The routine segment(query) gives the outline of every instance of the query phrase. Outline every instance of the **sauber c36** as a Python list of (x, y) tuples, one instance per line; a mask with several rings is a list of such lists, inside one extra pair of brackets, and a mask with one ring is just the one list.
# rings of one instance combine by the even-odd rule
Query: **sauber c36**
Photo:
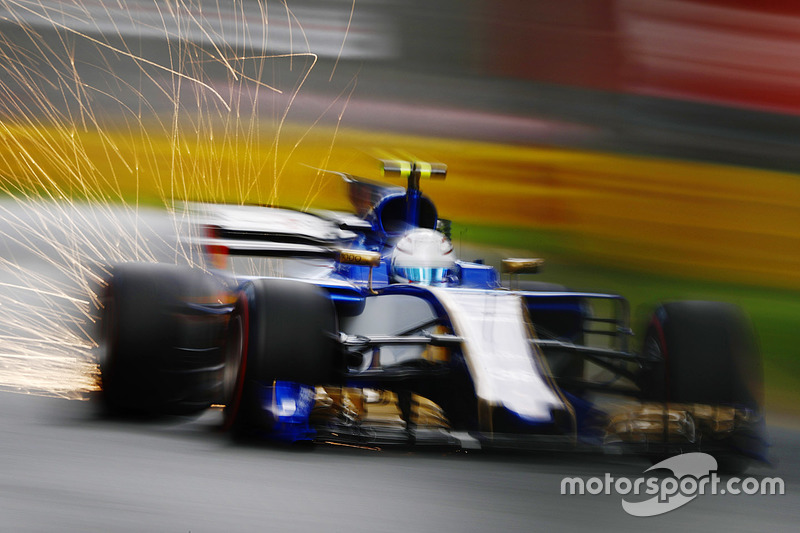
[(521, 281), (518, 276), (536, 272), (540, 259), (511, 258), (502, 262), (503, 273), (482, 263), (457, 260), (448, 234), (449, 222), (439, 219), (434, 203), (420, 191), (421, 178), (444, 178), (445, 166), (415, 162), (384, 162), (385, 175), (406, 178), (406, 188), (344, 175), (355, 212), (305, 212), (263, 206), (194, 205), (189, 208), (201, 229), (191, 242), (202, 247), (214, 269), (161, 264), (114, 265), (100, 292), (101, 349), (99, 359), (103, 404), (113, 414), (188, 414), (223, 405), (224, 427), (236, 435), (281, 440), (387, 445), (432, 444), (459, 447), (618, 447), (657, 456), (683, 451), (705, 451), (723, 459), (764, 459), (766, 446), (760, 362), (751, 326), (737, 306), (716, 302), (670, 302), (657, 306), (635, 350), (627, 301), (619, 295), (568, 290), (559, 286)]

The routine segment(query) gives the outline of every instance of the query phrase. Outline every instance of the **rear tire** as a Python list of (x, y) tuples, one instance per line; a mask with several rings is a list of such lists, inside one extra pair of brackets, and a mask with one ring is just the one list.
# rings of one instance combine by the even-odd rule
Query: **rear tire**
[(334, 306), (324, 289), (308, 283), (283, 279), (260, 279), (247, 284), (240, 294), (237, 310), (245, 340), (242, 344), (242, 354), (235, 386), (231, 388), (233, 394), (226, 402), (225, 427), (232, 430), (237, 437), (248, 436), (270, 430), (273, 422), (262, 406), (262, 389), (272, 385), (276, 380), (293, 382), (311, 386), (335, 383), (339, 351), (336, 337), (338, 330)]
[(102, 404), (110, 416), (156, 416), (164, 414), (191, 414), (208, 408), (219, 393), (215, 373), (197, 372), (197, 368), (218, 366), (219, 344), (222, 322), (214, 316), (188, 319), (180, 315), (185, 301), (212, 302), (224, 288), (210, 276), (200, 271), (174, 265), (132, 263), (116, 266), (100, 292), (100, 347), (98, 359), (100, 371)]

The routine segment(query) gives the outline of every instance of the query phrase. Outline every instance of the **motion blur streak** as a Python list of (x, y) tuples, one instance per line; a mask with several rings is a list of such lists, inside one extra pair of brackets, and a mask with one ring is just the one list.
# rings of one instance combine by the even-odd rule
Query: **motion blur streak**
[[(448, 162), (451, 179), (425, 188), (446, 216), (459, 220), (566, 231), (564, 244), (592, 261), (682, 275), (794, 288), (800, 287), (800, 183), (792, 175), (746, 168), (599, 153), (575, 148), (605, 148), (672, 153), (691, 143), (694, 157), (723, 160), (731, 154), (791, 167), (797, 154), (788, 129), (774, 128), (775, 115), (736, 115), (759, 142), (732, 142), (743, 139), (725, 101), (753, 110), (763, 107), (758, 101), (695, 90), (681, 93), (688, 100), (711, 102), (717, 107), (688, 108), (686, 102), (641, 97), (673, 92), (668, 83), (697, 78), (681, 75), (647, 78), (665, 64), (692, 67), (689, 51), (699, 39), (707, 44), (700, 56), (716, 64), (733, 61), (735, 75), (766, 82), (757, 69), (787, 72), (796, 67), (796, 36), (789, 23), (799, 15), (789, 4), (754, 11), (742, 2), (569, 0), (563, 3), (471, 0), (461, 11), (450, 1), (424, 7), (363, 0), (234, 3), (229, 9), (209, 0), (189, 2), (7, 1), (0, 1), (0, 188), (4, 194), (4, 245), (47, 262), (47, 273), (32, 271), (14, 255), (4, 255), (3, 268), (7, 299), (9, 353), (25, 353), (32, 344), (67, 339), (83, 360), (94, 342), (91, 332), (92, 285), (99, 277), (91, 266), (128, 259), (163, 260), (162, 248), (172, 248), (167, 260), (205, 267), (202, 257), (173, 237), (186, 231), (189, 223), (175, 206), (182, 200), (275, 203), (300, 206), (345, 207), (337, 197), (338, 179), (315, 169), (348, 170), (367, 177), (375, 175), (374, 156), (393, 156)], [(170, 232), (142, 237), (141, 204), (165, 205), (172, 218)], [(713, 37), (737, 31), (755, 56), (743, 56), (735, 38)], [(723, 91), (740, 85), (710, 78), (703, 86)], [(682, 58), (678, 63), (650, 57), (658, 51)], [(14, 291), (37, 296), (33, 307)], [(650, 42), (669, 35), (671, 48)], [(57, 318), (66, 305), (75, 319)], [(77, 200), (98, 205), (82, 210)], [(645, 31), (656, 23), (664, 32)], [(766, 35), (764, 28), (784, 28)]]
[[(644, 469), (637, 458), (551, 455), (509, 456), (370, 453), (331, 447), (300, 456), (277, 449), (232, 446), (218, 429), (219, 410), (194, 423), (138, 427), (96, 423), (81, 403), (9, 394), (4, 391), (84, 398), (94, 389), (94, 285), (109, 264), (130, 260), (205, 265), (195, 249), (184, 244), (190, 225), (178, 205), (183, 200), (249, 202), (342, 207), (335, 197), (337, 179), (315, 168), (376, 176), (375, 155), (446, 162), (450, 170), (446, 190), (434, 181), (425, 187), (445, 216), (459, 221), (566, 230), (562, 245), (605, 263), (797, 288), (799, 191), (795, 175), (757, 169), (800, 170), (797, 82), (798, 2), (725, 0), (42, 0), (0, 0), (0, 334), (0, 515), (6, 528), (19, 531), (263, 530), (266, 523), (276, 530), (453, 531), (609, 530), (634, 532), (682, 529), (797, 530), (798, 432), (771, 427), (788, 491), (784, 499), (707, 499), (645, 524), (622, 513), (618, 498), (592, 498), (566, 506), (557, 489), (565, 475), (637, 476)], [(782, 307), (764, 297), (765, 320), (786, 341), (772, 352), (792, 407), (798, 405), (795, 371), (797, 302), (783, 289)], [(655, 155), (702, 162), (660, 160)]]

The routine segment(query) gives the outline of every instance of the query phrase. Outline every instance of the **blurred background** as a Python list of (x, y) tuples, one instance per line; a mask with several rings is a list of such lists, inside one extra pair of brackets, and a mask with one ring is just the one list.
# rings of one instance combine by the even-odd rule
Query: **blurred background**
[(543, 278), (587, 289), (619, 291), (639, 307), (660, 299), (709, 298), (735, 301), (748, 309), (759, 331), (765, 356), (770, 407), (796, 413), (800, 360), (793, 331), (800, 312), (800, 160), (795, 146), (800, 132), (800, 104), (796, 96), (800, 53), (800, 8), (788, 1), (756, 6), (742, 0), (439, 0), (358, 0), (239, 1), (226, 6), (210, 0), (184, 2), (53, 0), (0, 3), (0, 116), (2, 123), (3, 188), (10, 199), (71, 199), (128, 206), (174, 206), (185, 200), (251, 202), (305, 207), (348, 208), (340, 180), (320, 169), (377, 177), (377, 157), (401, 157), (440, 161), (449, 165), (449, 180), (424, 186), (445, 217), (453, 219), (455, 240), (485, 246), (479, 253), (493, 259), (510, 252), (544, 255), (551, 263)]
[[(800, 312), (800, 159), (796, 145), (800, 131), (800, 7), (787, 0), (758, 5), (742, 0), (438, 0), (352, 0), (239, 1), (226, 5), (210, 0), (176, 2), (75, 0), (25, 1), (0, 1), (0, 149), (3, 189), (8, 201), (86, 201), (135, 212), (142, 206), (174, 208), (184, 201), (226, 201), (347, 209), (341, 180), (326, 171), (344, 171), (375, 179), (378, 157), (398, 157), (440, 161), (449, 165), (449, 180), (424, 185), (444, 216), (453, 220), (456, 245), (481, 244), (477, 253), (492, 261), (510, 252), (543, 255), (550, 264), (542, 278), (580, 288), (621, 292), (638, 308), (662, 299), (709, 298), (737, 302), (749, 312), (759, 332), (764, 352), (770, 410), (797, 414), (800, 362), (794, 331)], [(114, 250), (107, 236), (81, 234), (97, 258)], [(128, 234), (128, 255), (139, 256), (144, 241)], [(81, 288), (89, 287), (86, 271), (66, 266)], [(52, 232), (42, 227), (38, 234), (52, 245)], [(72, 246), (72, 264), (86, 260)]]
[[(397, 157), (446, 162), (447, 181), (423, 183), (444, 218), (452, 219), (455, 248), (466, 259), (535, 255), (548, 261), (540, 278), (579, 289), (618, 292), (630, 299), (634, 309), (649, 309), (657, 300), (714, 298), (743, 306), (755, 324), (764, 357), (770, 425), (796, 427), (800, 415), (800, 5), (790, 0), (0, 0), (0, 389), (71, 397), (92, 391), (91, 349), (94, 345), (90, 312), (97, 272), (87, 266), (130, 259), (200, 264), (203, 259), (181, 245), (183, 201), (252, 202), (300, 207), (349, 208), (341, 179), (325, 171), (341, 171), (378, 179), (378, 158)], [(572, 459), (558, 461), (541, 486), (513, 476), (545, 471), (550, 456), (519, 469), (515, 463), (482, 462), (463, 486), (480, 485), (497, 507), (473, 505), (478, 495), (451, 491), (461, 466), (406, 466), (395, 457), (353, 480), (349, 457), (314, 466), (318, 460), (279, 457), (287, 477), (311, 464), (303, 483), (316, 483), (316, 471), (332, 468), (354, 486), (373, 476), (376, 485), (392, 474), (411, 484), (424, 477), (431, 492), (403, 493), (405, 501), (429, 510), (415, 516), (393, 512), (423, 528), (431, 515), (462, 525), (454, 531), (528, 528), (534, 500), (543, 502), (537, 516), (564, 525), (560, 506), (552, 504), (559, 476), (595, 470)], [(206, 511), (205, 497), (185, 488), (197, 482), (191, 459), (179, 459), (178, 450), (155, 461), (143, 451), (172, 446), (145, 435), (127, 464), (179, 469), (169, 495), (186, 494), (179, 510)], [(26, 450), (29, 433), (46, 444), (63, 438), (88, 451), (67, 458), (89, 467), (105, 456), (76, 433), (52, 434), (63, 420), (44, 429), (19, 430), (0, 444)], [(224, 480), (227, 466), (243, 470), (250, 485), (247, 500), (264, 487), (248, 470), (254, 450), (226, 451), (215, 474)], [(576, 517), (581, 522), (639, 530), (641, 525), (608, 518), (608, 498), (589, 504)], [(792, 522), (774, 500), (747, 509), (761, 527), (772, 519), (777, 530)], [(126, 493), (113, 492), (111, 509), (131, 500), (149, 510), (159, 505), (139, 488), (155, 486), (141, 477)], [(362, 500), (381, 512), (360, 516), (365, 529), (386, 526), (383, 497), (390, 493), (361, 494)], [(731, 514), (727, 499), (682, 516), (693, 525)], [(330, 501), (306, 525), (323, 524), (342, 510)], [(28, 504), (7, 505), (17, 524), (31, 525)], [(55, 464), (57, 487), (70, 490), (76, 476)], [(142, 509), (124, 504), (127, 527), (135, 531)], [(21, 400), (6, 402), (22, 428), (28, 422)], [(168, 510), (154, 519), (181, 529), (187, 523)], [(112, 475), (88, 474), (101, 487), (118, 486)], [(239, 514), (251, 525), (263, 523), (254, 506)], [(222, 498), (234, 510), (242, 492), (230, 488)], [(448, 494), (444, 516), (430, 495)], [(115, 477), (136, 478), (136, 469), (113, 469)], [(781, 434), (791, 456), (797, 433)], [(98, 437), (121, 447), (129, 435)], [(302, 513), (288, 491), (277, 497)], [(42, 455), (56, 459), (55, 445), (43, 444)], [(68, 517), (72, 499), (56, 498)], [(228, 522), (220, 512), (208, 523), (220, 526)], [(60, 528), (81, 522), (39, 522)]]

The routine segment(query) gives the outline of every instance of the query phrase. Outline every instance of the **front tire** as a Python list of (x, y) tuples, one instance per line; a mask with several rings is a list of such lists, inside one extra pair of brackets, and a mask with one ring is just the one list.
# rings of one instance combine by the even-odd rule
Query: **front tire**
[[(718, 302), (690, 301), (664, 304), (657, 308), (650, 322), (644, 339), (643, 354), (654, 361), (642, 374), (640, 384), (643, 401), (662, 403), (669, 408), (688, 409), (696, 418), (698, 443), (703, 451), (707, 451), (717, 458), (720, 471), (732, 473), (745, 471), (750, 459), (765, 459), (766, 443), (763, 416), (763, 380), (760, 357), (752, 326), (740, 308), (730, 304)], [(734, 408), (735, 418), (730, 422), (733, 426), (721, 431), (713, 417), (716, 408)], [(710, 421), (703, 421), (702, 411), (712, 413)]]
[(642, 387), (644, 399), (664, 402), (735, 406), (760, 411), (763, 397), (763, 382), (760, 357), (751, 324), (737, 306), (720, 302), (690, 301), (663, 304), (654, 313), (645, 336), (643, 353), (659, 360), (643, 377)]
[(269, 432), (274, 422), (264, 408), (263, 390), (278, 381), (286, 381), (311, 386), (335, 383), (339, 353), (336, 337), (338, 330), (334, 306), (325, 290), (312, 284), (287, 279), (259, 279), (247, 284), (240, 293), (237, 310), (243, 333), (242, 353), (232, 394), (226, 403), (224, 426), (238, 436), (247, 436)]

